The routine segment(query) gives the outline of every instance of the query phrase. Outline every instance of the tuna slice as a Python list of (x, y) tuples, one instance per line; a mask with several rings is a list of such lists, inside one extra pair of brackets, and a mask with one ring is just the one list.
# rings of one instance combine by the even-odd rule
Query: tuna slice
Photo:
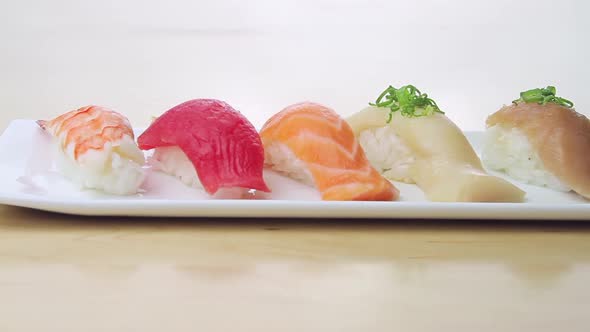
[(208, 99), (196, 99), (181, 104), (169, 110), (155, 120), (152, 124), (138, 139), (139, 147), (143, 150), (167, 147), (177, 147), (181, 149), (195, 168), (199, 180), (208, 194), (212, 195), (222, 188), (239, 188), (254, 189), (266, 192), (270, 192), (263, 178), (264, 152), (260, 137), (253, 125), (240, 113), (223, 101)]

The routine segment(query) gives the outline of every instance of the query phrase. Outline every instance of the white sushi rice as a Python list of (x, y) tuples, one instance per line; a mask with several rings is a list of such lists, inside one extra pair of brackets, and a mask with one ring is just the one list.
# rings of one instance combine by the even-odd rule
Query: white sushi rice
[(384, 127), (374, 128), (365, 130), (360, 133), (359, 138), (360, 144), (372, 166), (388, 179), (410, 183), (413, 183), (408, 173), (409, 167), (413, 164), (415, 160), (410, 149), (399, 137), (391, 127), (386, 126)]
[[(178, 146), (171, 146), (169, 147), (161, 147), (154, 149), (153, 155), (149, 158), (149, 162), (153, 169), (174, 176), (187, 186), (198, 189), (204, 189), (202, 184), (199, 179), (198, 174), (193, 164), (183, 151)], [(214, 198), (227, 199), (249, 198), (252, 194), (250, 188), (233, 187), (235, 188), (220, 188), (213, 196)]]
[(141, 184), (145, 178), (145, 173), (142, 167), (144, 158), (142, 153), (136, 145), (132, 138), (128, 136), (124, 136), (120, 141), (113, 143), (107, 143), (102, 150), (89, 150), (78, 157), (78, 162), (74, 161), (74, 143), (67, 147), (66, 151), (59, 149), (57, 153), (57, 166), (64, 176), (85, 188), (101, 190), (107, 193), (117, 195), (128, 195), (137, 193)]
[(186, 185), (190, 187), (202, 189), (203, 187), (199, 179), (195, 168), (184, 152), (179, 147), (174, 146), (172, 147), (164, 147), (156, 148), (153, 154), (149, 160), (150, 165), (156, 170), (169, 174), (177, 178)]
[(560, 181), (544, 167), (543, 163), (535, 151), (524, 133), (517, 129), (513, 128), (511, 129), (505, 128), (500, 125), (496, 125), (487, 129), (484, 136), (482, 154), (482, 161), (486, 167), (499, 171), (504, 172), (514, 179), (526, 183), (566, 192), (572, 189)]
[(285, 145), (277, 142), (273, 142), (265, 145), (265, 164), (272, 169), (278, 172), (315, 188), (315, 183), (312, 175), (307, 167), (306, 163), (296, 157), (294, 153)]

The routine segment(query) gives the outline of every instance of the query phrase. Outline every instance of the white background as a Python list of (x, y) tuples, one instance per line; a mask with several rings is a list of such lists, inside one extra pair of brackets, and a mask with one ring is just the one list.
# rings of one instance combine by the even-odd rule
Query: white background
[(487, 115), (518, 96), (520, 90), (552, 84), (558, 86), (558, 94), (574, 101), (579, 112), (590, 114), (589, 23), (590, 6), (585, 1), (507, 0), (482, 1), (300, 0), (281, 1), (265, 0), (249, 1), (229, 0), (207, 1), (171, 0), (151, 3), (147, 1), (120, 1), (31, 0), (27, 1), (4, 1), (0, 8), (0, 108), (2, 124), (13, 118), (50, 117), (86, 104), (102, 104), (128, 115), (136, 126), (147, 124), (150, 118), (187, 99), (208, 97), (223, 99), (244, 113), (257, 125), (285, 106), (303, 100), (312, 100), (329, 105), (345, 116), (363, 107), (389, 85), (414, 84), (433, 97), (447, 114), (465, 129), (482, 129)]

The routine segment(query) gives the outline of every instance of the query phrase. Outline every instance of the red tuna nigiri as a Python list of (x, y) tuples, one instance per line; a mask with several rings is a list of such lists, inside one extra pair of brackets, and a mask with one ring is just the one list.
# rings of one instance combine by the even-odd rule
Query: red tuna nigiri
[(188, 101), (174, 107), (155, 120), (152, 124), (138, 139), (138, 144), (141, 150), (155, 149), (153, 157), (162, 171), (176, 176), (188, 185), (201, 186), (212, 196), (221, 188), (233, 188), (254, 189), (266, 192), (270, 192), (263, 178), (264, 152), (260, 137), (253, 125), (240, 113), (223, 101), (211, 99), (197, 99)]

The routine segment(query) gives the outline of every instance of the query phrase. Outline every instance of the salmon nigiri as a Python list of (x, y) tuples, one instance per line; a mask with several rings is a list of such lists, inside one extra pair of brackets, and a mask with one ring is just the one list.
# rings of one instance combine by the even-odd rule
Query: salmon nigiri
[(374, 104), (347, 118), (373, 165), (388, 178), (409, 183), (415, 183), (422, 189), (429, 200), (447, 202), (521, 202), (524, 198), (524, 192), (506, 180), (489, 174), (484, 169), (480, 159), (463, 133), (438, 107), (434, 101), (410, 84), (397, 89), (391, 86), (384, 91)]
[(156, 169), (175, 176), (188, 186), (205, 189), (208, 194), (221, 198), (240, 198), (253, 189), (265, 192), (270, 191), (263, 178), (264, 154), (262, 144), (258, 133), (252, 124), (240, 113), (228, 104), (222, 101), (211, 99), (195, 99), (183, 103), (172, 108), (156, 119), (151, 125), (138, 139), (139, 147), (143, 150), (155, 150), (150, 161)]
[(75, 182), (86, 188), (102, 190), (107, 193), (121, 195), (136, 193), (144, 179), (144, 172), (142, 168), (144, 161), (144, 156), (135, 143), (132, 128), (127, 118), (116, 112), (100, 106), (87, 106), (65, 113), (50, 121), (41, 120), (37, 121), (40, 127), (53, 136), (58, 150), (58, 166), (63, 174)]
[(487, 127), (482, 161), (490, 168), (505, 172), (510, 176), (520, 181), (561, 191), (573, 190), (586, 198), (590, 198), (590, 120), (585, 116), (575, 111), (572, 102), (556, 96), (556, 89), (551, 86), (541, 89), (533, 89), (521, 93), (521, 98), (506, 106), (489, 116), (486, 123)]
[(323, 200), (372, 200), (389, 201), (398, 199), (400, 193), (388, 180), (384, 178), (370, 165), (351, 128), (342, 118), (331, 109), (316, 103), (305, 102), (290, 106), (270, 118), (263, 127), (260, 133), (265, 150), (265, 163), (273, 169), (317, 188), (320, 192)]

